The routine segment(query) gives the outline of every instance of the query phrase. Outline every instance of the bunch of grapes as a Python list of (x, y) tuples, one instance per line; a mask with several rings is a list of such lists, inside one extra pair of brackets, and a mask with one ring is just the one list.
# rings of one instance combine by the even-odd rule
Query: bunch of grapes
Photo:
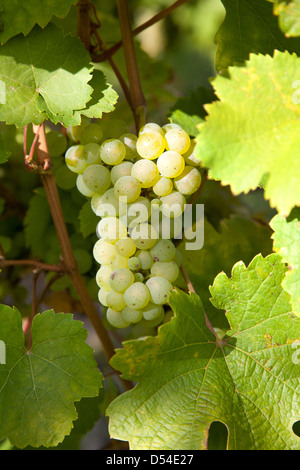
[(182, 215), (185, 209), (186, 197), (196, 192), (201, 183), (201, 175), (197, 167), (199, 162), (194, 155), (195, 144), (184, 130), (177, 124), (169, 123), (161, 127), (154, 123), (148, 123), (140, 131), (138, 136), (127, 132), (118, 137), (105, 138), (102, 120), (77, 127), (71, 127), (67, 131), (74, 144), (65, 153), (65, 162), (69, 169), (77, 174), (77, 188), (82, 194), (91, 199), (92, 210), (100, 218), (96, 229), (99, 240), (95, 243), (93, 254), (96, 261), (100, 266), (96, 276), (96, 281), (99, 287), (99, 301), (106, 308), (107, 321), (115, 328), (123, 328), (144, 320), (153, 326), (162, 323), (164, 316), (164, 308), (168, 302), (174, 284), (178, 277), (182, 258), (171, 239), (182, 230)]

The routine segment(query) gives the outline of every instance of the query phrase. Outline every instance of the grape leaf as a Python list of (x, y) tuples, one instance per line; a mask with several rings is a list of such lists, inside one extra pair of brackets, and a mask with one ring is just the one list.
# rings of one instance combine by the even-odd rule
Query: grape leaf
[(66, 16), (72, 4), (76, 4), (76, 0), (47, 0), (47, 2), (41, 2), (38, 0), (31, 0), (28, 2), (23, 2), (21, 8), (19, 0), (1, 0), (0, 11), (0, 20), (1, 24), (0, 37), (0, 43), (2, 44), (12, 37), (20, 33), (27, 35), (36, 23), (42, 27), (46, 26), (54, 15), (60, 18)]
[(264, 258), (257, 255), (247, 268), (241, 261), (234, 266), (230, 280), (224, 273), (218, 275), (211, 290), (213, 303), (217, 308), (226, 309), (231, 329), (221, 341), (207, 328), (200, 298), (194, 294), (189, 295), (179, 292), (172, 294), (170, 304), (175, 313), (173, 320), (160, 328), (158, 336), (125, 342), (123, 350), (118, 350), (112, 361), (113, 366), (122, 372), (123, 377), (139, 382), (135, 388), (119, 397), (109, 406), (107, 413), (110, 419), (110, 432), (113, 438), (130, 441), (131, 449), (190, 449), (204, 449), (207, 445), (207, 433), (212, 422), (219, 421), (226, 425), (229, 433), (228, 446), (229, 450), (256, 449), (300, 449), (300, 441), (292, 431), (293, 424), (300, 417), (300, 365), (293, 362), (294, 347), (292, 343), (300, 336), (300, 320), (291, 314), (288, 295), (282, 290), (280, 284), (286, 269), (277, 253)]
[(0, 305), (0, 322), (1, 326), (0, 339), (6, 344), (6, 365), (0, 365), (0, 441), (7, 437), (13, 445), (19, 448), (23, 448), (29, 445), (35, 447), (43, 446), (47, 447), (55, 446), (69, 434), (72, 428), (72, 422), (77, 419), (77, 413), (74, 404), (83, 397), (93, 397), (98, 395), (102, 381), (102, 377), (96, 365), (91, 348), (85, 342), (88, 332), (82, 328), (82, 323), (74, 320), (71, 314), (56, 314), (52, 311), (47, 311), (34, 317), (32, 329), (32, 347), (29, 352), (25, 349), (21, 315), (17, 309)]
[[(179, 248), (183, 258), (183, 263), (191, 279), (193, 284), (203, 303), (205, 309), (213, 325), (222, 328), (227, 324), (226, 320), (222, 314), (213, 306), (209, 300), (209, 292), (208, 288), (218, 273), (222, 271), (230, 275), (233, 264), (241, 260), (247, 265), (258, 252), (265, 256), (272, 252), (271, 232), (269, 227), (243, 217), (237, 216), (233, 216), (228, 219), (222, 220), (220, 224), (220, 230), (216, 231), (208, 221), (204, 220), (204, 245), (201, 250), (195, 251), (189, 250), (185, 250), (185, 242), (181, 243)], [(184, 283), (179, 286), (184, 288)]]
[(62, 31), (50, 23), (44, 30), (36, 26), (27, 37), (20, 35), (13, 38), (0, 49), (0, 78), (6, 87), (6, 103), (0, 106), (0, 119), (9, 124), (14, 124), (18, 127), (22, 127), (31, 122), (38, 124), (49, 117), (56, 123), (58, 118), (63, 124), (68, 124), (68, 120), (74, 115), (74, 111), (83, 109), (91, 98), (92, 88), (88, 83), (92, 77), (91, 72), (92, 68), (89, 62), (89, 55), (79, 39), (70, 35), (64, 36)]
[(278, 0), (271, 0), (274, 4), (274, 14), (279, 16), (279, 25), (281, 29), (285, 34), (288, 37), (300, 36), (300, 0), (290, 0), (286, 1)]
[[(300, 109), (292, 87), (296, 77), (300, 75), (300, 59), (294, 54), (284, 53), (276, 51), (274, 57), (258, 55), (251, 55), (245, 67), (229, 67), (230, 79), (218, 75), (213, 84), (220, 101), (205, 106), (209, 114), (197, 138), (198, 144), (196, 148), (197, 155), (209, 169), (210, 178), (221, 180), (223, 184), (230, 184), (234, 195), (257, 188), (264, 179), (265, 197), (270, 200), (270, 205), (277, 208), (283, 215), (289, 213), (292, 207), (300, 201), (300, 180), (299, 176), (300, 155), (298, 151), (300, 144)], [(257, 103), (264, 103), (264, 106), (257, 107)]]
[(300, 316), (300, 207), (291, 212), (293, 213), (286, 219), (279, 215), (276, 215), (272, 220), (270, 224), (275, 233), (272, 236), (274, 243), (273, 247), (275, 251), (279, 253), (285, 263), (287, 263), (289, 268), (282, 283), (282, 287), (291, 295), (291, 303), (294, 313)]
[(293, 38), (286, 38), (278, 25), (278, 20), (273, 14), (273, 6), (266, 1), (256, 0), (238, 0), (234, 2), (230, 0), (221, 0), (226, 10), (226, 17), (217, 34), (215, 40), (218, 46), (216, 54), (216, 67), (217, 71), (228, 68), (228, 66), (243, 62), (249, 59), (249, 53), (259, 53), (272, 55), (275, 49), (282, 51), (296, 52), (300, 56), (300, 44), (298, 40)]

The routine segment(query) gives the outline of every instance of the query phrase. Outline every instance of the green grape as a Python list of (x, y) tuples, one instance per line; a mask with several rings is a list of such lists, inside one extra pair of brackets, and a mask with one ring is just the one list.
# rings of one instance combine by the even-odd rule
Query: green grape
[(109, 291), (104, 289), (105, 288), (100, 288), (98, 295), (98, 299), (101, 304), (106, 307), (108, 307), (107, 300), (106, 301), (107, 295)]
[(69, 126), (66, 131), (69, 138), (71, 140), (74, 142), (79, 142), (80, 140), (81, 134), (86, 126), (89, 122), (88, 118), (84, 117), (86, 116), (81, 116), (81, 120), (82, 120), (81, 124), (77, 126)]
[(151, 256), (152, 256), (155, 261), (171, 261), (175, 257), (176, 251), (175, 246), (171, 240), (161, 239), (160, 239), (150, 251)]
[(134, 309), (141, 309), (145, 308), (148, 303), (150, 299), (150, 293), (148, 287), (143, 283), (139, 282), (135, 282), (125, 291), (124, 295), (124, 299), (127, 306)]
[(65, 135), (58, 131), (50, 131), (46, 134), (48, 150), (51, 157), (56, 157), (61, 155), (65, 153), (67, 146), (67, 139)]
[(151, 200), (151, 213), (153, 209), (153, 211), (159, 211), (160, 209), (161, 204), (161, 200), (158, 198), (156, 198)]
[(113, 271), (112, 270), (109, 266), (105, 265), (102, 265), (96, 274), (96, 282), (98, 286), (98, 287), (103, 288), (108, 291), (111, 290), (110, 284), (109, 281), (110, 275), (111, 275)]
[(172, 129), (178, 129), (176, 130), (182, 129), (181, 126), (175, 123), (168, 123), (163, 126), (162, 127), (164, 134), (168, 131)]
[(105, 139), (114, 138), (119, 138), (119, 136), (128, 132), (128, 128), (127, 124), (124, 120), (118, 119), (114, 119), (110, 118), (101, 120), (101, 126), (103, 130), (104, 137)]
[(133, 271), (137, 271), (137, 270), (141, 269), (141, 262), (139, 258), (135, 257), (131, 257), (128, 261), (128, 268)]
[(121, 198), (126, 198), (127, 203), (129, 203), (133, 202), (139, 198), (141, 191), (141, 186), (138, 180), (135, 178), (131, 176), (122, 176), (124, 177), (119, 178), (115, 184), (114, 189), (115, 195), (118, 199)]
[(110, 286), (115, 292), (124, 293), (127, 288), (132, 284), (134, 283), (134, 275), (130, 269), (126, 268), (121, 268), (114, 271), (110, 274), (109, 283)]
[(172, 291), (172, 284), (168, 280), (163, 277), (159, 276), (154, 276), (149, 279), (146, 284), (150, 292), (150, 301), (157, 305), (162, 305), (168, 302), (169, 297)]
[(142, 310), (142, 314), (145, 320), (151, 321), (161, 317), (162, 314), (164, 314), (164, 307), (163, 309), (162, 305), (156, 305), (151, 302), (149, 302), (147, 306)]
[(138, 257), (141, 262), (141, 268), (142, 270), (146, 270), (150, 269), (154, 262), (154, 261), (149, 251), (147, 250), (140, 250), (136, 253), (136, 257)]
[(201, 182), (201, 175), (197, 168), (190, 166), (186, 166), (182, 173), (174, 179), (174, 183), (175, 187), (181, 194), (188, 195), (195, 193), (200, 186)]
[(144, 280), (144, 276), (143, 274), (138, 272), (139, 273), (136, 273), (134, 274), (135, 282), (143, 282)]
[(65, 190), (69, 190), (73, 188), (76, 185), (77, 177), (75, 173), (69, 171), (69, 169), (64, 165), (58, 168), (55, 172), (55, 176), (56, 182), (58, 187)]
[(151, 268), (151, 275), (154, 276), (161, 276), (163, 277), (172, 283), (174, 283), (175, 282), (179, 275), (179, 268), (175, 261), (171, 261), (165, 262), (158, 261), (153, 264)]
[(137, 158), (138, 154), (136, 148), (137, 136), (133, 134), (129, 133), (125, 133), (119, 137), (119, 140), (125, 145), (126, 153), (125, 159), (128, 160), (133, 160)]
[(97, 164), (101, 164), (100, 150), (100, 146), (98, 144), (94, 143), (90, 143), (86, 145), (85, 145), (83, 149), (83, 157), (86, 161), (88, 166), (90, 165)]
[(132, 239), (128, 237), (121, 239), (117, 241), (115, 247), (119, 255), (130, 258), (134, 255), (136, 251), (136, 247)]
[(91, 123), (86, 125), (80, 134), (80, 142), (82, 145), (86, 145), (90, 143), (97, 143), (101, 141), (103, 137), (103, 132), (102, 128), (99, 124), (93, 123)]
[(141, 188), (149, 188), (156, 184), (159, 178), (159, 172), (157, 166), (153, 161), (144, 159), (136, 162), (133, 166), (131, 172), (131, 176), (135, 177), (141, 184)]
[(178, 152), (174, 151), (166, 151), (157, 159), (157, 166), (161, 175), (170, 178), (174, 178), (180, 175), (184, 169), (185, 165), (184, 158)]
[(92, 198), (94, 194), (94, 192), (89, 189), (84, 183), (82, 174), (79, 174), (77, 177), (76, 181), (76, 185), (79, 192), (84, 196)]
[(134, 163), (127, 161), (114, 166), (113, 167), (111, 170), (111, 180), (113, 185), (115, 184), (118, 179), (124, 176), (131, 176), (131, 171)]
[(164, 138), (160, 133), (150, 130), (142, 133), (138, 138), (136, 145), (137, 151), (139, 155), (143, 158), (151, 160), (158, 158), (164, 151), (166, 146), (166, 142)]
[(106, 302), (109, 308), (119, 312), (119, 311), (123, 310), (123, 309), (126, 305), (123, 293), (116, 292), (112, 290), (107, 293), (106, 298)]
[(99, 194), (94, 195), (91, 200), (91, 207), (93, 211), (97, 216), (101, 217), (105, 217), (110, 216), (117, 217), (126, 213), (126, 204), (123, 203), (116, 198), (114, 193), (114, 189), (110, 187), (103, 195)]
[(148, 198), (143, 197), (139, 197), (134, 203), (128, 204), (127, 208), (127, 212), (124, 216), (124, 220), (122, 219), (123, 223), (127, 225), (130, 229), (134, 227), (140, 223), (146, 222), (150, 216), (150, 210), (151, 204)]
[(96, 229), (98, 237), (105, 240), (109, 241), (110, 243), (114, 243), (120, 239), (127, 236), (127, 229), (125, 225), (116, 217), (110, 217), (102, 218), (98, 224)]
[(67, 151), (65, 155), (65, 162), (67, 166), (72, 172), (79, 173), (83, 173), (85, 170), (87, 166), (87, 162), (86, 161), (83, 157), (83, 148), (85, 148), (81, 145), (74, 145), (76, 146), (71, 146)]
[(140, 325), (146, 328), (155, 328), (163, 322), (165, 317), (164, 311), (162, 312), (161, 312), (160, 316), (153, 320), (145, 320), (144, 317), (142, 319), (140, 323)]
[(158, 234), (155, 228), (151, 225), (147, 223), (143, 223), (136, 225), (133, 229), (130, 235), (134, 242), (137, 248), (144, 250), (148, 250), (154, 246), (158, 238)]
[(117, 255), (110, 264), (110, 267), (114, 270), (122, 268), (128, 268), (128, 266), (129, 258), (117, 254)]
[(126, 150), (124, 145), (120, 140), (116, 139), (109, 139), (102, 143), (102, 144), (100, 148), (100, 155), (103, 162), (109, 165), (117, 165), (121, 163), (124, 159), (126, 154)]
[(95, 244), (93, 250), (93, 255), (95, 260), (100, 264), (108, 265), (116, 258), (117, 254), (115, 247), (107, 241), (99, 239)]
[(186, 203), (186, 199), (185, 199), (184, 195), (177, 191), (175, 191), (170, 194), (161, 198), (162, 203), (161, 210), (163, 215), (170, 218), (176, 218), (180, 216), (184, 212)]
[(106, 314), (107, 321), (115, 328), (125, 328), (129, 326), (130, 324), (130, 322), (126, 321), (122, 315), (122, 313), (111, 308), (108, 308)]
[(154, 186), (153, 187), (153, 191), (156, 195), (160, 197), (169, 195), (172, 192), (173, 188), (173, 183), (171, 179), (164, 176), (161, 176)]
[(110, 173), (108, 169), (102, 165), (98, 164), (94, 164), (96, 165), (91, 165), (86, 168), (83, 174), (83, 180), (85, 184), (89, 189), (95, 193), (99, 193), (103, 194), (110, 186), (111, 182)]
[(186, 165), (193, 166), (200, 166), (201, 164), (200, 160), (196, 157), (196, 153), (195, 151), (196, 145), (197, 143), (195, 139), (193, 139), (187, 152), (183, 154), (183, 158), (185, 159)]
[(127, 306), (122, 310), (121, 314), (124, 320), (130, 323), (137, 323), (142, 319), (143, 315), (141, 310), (131, 308)]
[(140, 135), (143, 133), (150, 131), (152, 131), (157, 132), (163, 136), (164, 136), (164, 132), (162, 128), (158, 124), (154, 123), (147, 123), (140, 129), (139, 134)]
[(183, 154), (188, 151), (190, 144), (190, 138), (188, 134), (182, 129), (171, 129), (166, 132), (165, 137), (167, 144), (166, 148), (171, 151), (175, 151), (181, 154)]

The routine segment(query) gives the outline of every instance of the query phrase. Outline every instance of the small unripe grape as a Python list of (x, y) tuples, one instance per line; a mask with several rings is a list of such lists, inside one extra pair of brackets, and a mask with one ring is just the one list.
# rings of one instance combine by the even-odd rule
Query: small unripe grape
[(135, 257), (131, 257), (128, 262), (128, 268), (133, 271), (137, 271), (137, 270), (141, 269), (141, 262), (139, 258)]
[(82, 145), (85, 145), (91, 143), (97, 143), (101, 141), (103, 137), (103, 132), (102, 128), (99, 124), (93, 123), (89, 123), (91, 124), (87, 124), (81, 132), (80, 135), (80, 141)]
[(83, 156), (87, 163), (87, 165), (97, 164), (101, 164), (100, 150), (100, 146), (98, 144), (94, 143), (90, 143), (86, 145), (85, 145), (83, 149)]
[(108, 308), (107, 312), (106, 313), (106, 317), (111, 326), (113, 326), (115, 328), (125, 328), (129, 326), (130, 324), (131, 323), (125, 320), (127, 319), (125, 319), (120, 311), (115, 311), (114, 309)]
[(51, 131), (47, 132), (47, 144), (50, 156), (52, 157), (56, 157), (61, 155), (66, 151), (67, 145), (67, 139), (65, 135), (58, 131)]

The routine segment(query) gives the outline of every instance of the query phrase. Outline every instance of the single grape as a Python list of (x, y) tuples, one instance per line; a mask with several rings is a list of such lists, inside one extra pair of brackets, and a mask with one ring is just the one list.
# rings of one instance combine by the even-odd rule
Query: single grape
[(151, 256), (152, 256), (155, 261), (171, 261), (175, 257), (176, 251), (175, 246), (171, 240), (160, 239), (150, 251)]
[(127, 236), (127, 229), (125, 225), (116, 217), (108, 217), (101, 219), (97, 226), (97, 234), (99, 238), (109, 241), (110, 243), (114, 243), (120, 239)]
[(166, 146), (166, 142), (164, 138), (160, 133), (150, 130), (142, 133), (138, 138), (136, 145), (137, 151), (139, 155), (143, 158), (151, 160), (158, 158), (164, 151)]
[(166, 132), (165, 137), (167, 144), (166, 148), (171, 151), (175, 151), (181, 154), (183, 154), (188, 151), (190, 144), (190, 138), (188, 134), (182, 129), (171, 129)]
[(71, 146), (67, 151), (65, 155), (65, 162), (68, 168), (72, 171), (76, 173), (83, 173), (87, 167), (87, 163), (83, 156), (83, 148), (85, 148), (81, 145), (74, 145), (76, 146)]
[(101, 144), (100, 151), (100, 156), (103, 162), (109, 165), (117, 165), (121, 163), (124, 159), (126, 154), (126, 150), (124, 145), (120, 140), (116, 139), (109, 139), (105, 141)]
[(172, 283), (174, 283), (178, 277), (179, 275), (179, 268), (175, 261), (162, 262), (160, 261), (154, 263), (151, 268), (151, 275), (154, 276), (161, 276), (163, 277)]
[(161, 312), (160, 316), (153, 320), (145, 320), (144, 316), (139, 324), (143, 327), (152, 329), (155, 328), (161, 324), (164, 320), (165, 316), (164, 312)]
[(157, 166), (161, 175), (170, 178), (174, 178), (180, 175), (184, 169), (185, 165), (184, 158), (178, 152), (174, 151), (166, 151), (157, 159)]
[(113, 271), (112, 270), (109, 266), (103, 265), (102, 265), (96, 274), (96, 281), (97, 285), (101, 288), (103, 288), (108, 291), (111, 290), (110, 284), (109, 281), (110, 275), (111, 275)]
[(145, 132), (152, 131), (157, 132), (163, 136), (164, 136), (164, 132), (162, 128), (158, 124), (154, 123), (147, 123), (140, 129), (139, 134), (140, 135)]
[(109, 280), (109, 284), (111, 288), (112, 289), (116, 292), (123, 293), (130, 285), (134, 283), (134, 275), (130, 269), (126, 268), (121, 268), (114, 271), (110, 274)]
[(86, 126), (87, 125), (89, 124), (89, 120), (85, 116), (81, 116), (81, 120), (82, 120), (81, 124), (77, 126), (69, 126), (66, 131), (67, 133), (67, 135), (71, 141), (75, 142), (79, 142), (80, 140), (81, 134)]
[(97, 216), (101, 217), (105, 217), (110, 216), (117, 217), (126, 213), (126, 208), (127, 210), (126, 204), (123, 203), (116, 198), (114, 193), (114, 189), (110, 187), (103, 195), (99, 194), (95, 194), (91, 200), (91, 207), (93, 211)]
[(84, 196), (92, 198), (95, 193), (88, 188), (84, 183), (82, 174), (78, 174), (76, 181), (76, 185), (79, 192)]
[(172, 192), (173, 188), (173, 183), (171, 179), (164, 176), (163, 177), (162, 175), (153, 187), (153, 191), (158, 197), (166, 196)]
[(144, 275), (141, 273), (139, 272), (134, 274), (135, 282), (143, 282), (144, 280)]
[(93, 255), (95, 260), (100, 264), (108, 265), (116, 258), (117, 254), (115, 247), (107, 241), (99, 239), (95, 244), (93, 250)]
[(132, 239), (128, 237), (121, 239), (117, 241), (115, 247), (119, 255), (130, 258), (134, 255), (136, 251), (136, 247)]
[(123, 318), (126, 322), (133, 323), (137, 323), (142, 319), (143, 315), (141, 310), (131, 308), (127, 306), (122, 310), (121, 314)]
[(128, 307), (136, 309), (141, 309), (145, 308), (148, 303), (150, 299), (150, 293), (148, 287), (144, 284), (140, 282), (135, 282), (125, 291), (124, 295), (124, 299)]
[(101, 164), (100, 150), (100, 146), (98, 144), (94, 143), (90, 143), (86, 145), (85, 145), (83, 149), (83, 157), (86, 161), (88, 166), (90, 165), (97, 164)]
[(85, 184), (89, 189), (95, 193), (103, 194), (110, 186), (111, 182), (110, 173), (108, 169), (102, 165), (98, 164), (94, 164), (87, 167), (84, 171), (83, 176), (83, 180)]
[(130, 324), (130, 322), (126, 321), (120, 311), (117, 311), (111, 308), (108, 308), (106, 314), (107, 321), (115, 328), (125, 328), (129, 326)]
[(50, 131), (46, 134), (48, 150), (51, 157), (56, 157), (62, 155), (63, 155), (67, 148), (67, 139), (65, 135), (58, 131)]
[(90, 143), (97, 143), (101, 141), (103, 137), (103, 132), (102, 128), (99, 124), (93, 123), (91, 123), (86, 125), (80, 134), (80, 142), (82, 145), (86, 145)]
[(129, 228), (133, 228), (140, 223), (146, 222), (150, 216), (150, 212), (151, 204), (148, 198), (142, 197), (140, 196), (137, 200), (127, 206), (127, 213), (122, 216), (122, 222), (128, 226)]
[(159, 276), (154, 276), (149, 279), (146, 284), (150, 292), (150, 301), (157, 305), (162, 305), (168, 302), (170, 295), (172, 291), (172, 284), (168, 280), (163, 277)]
[(135, 177), (141, 184), (141, 188), (149, 188), (156, 184), (159, 178), (159, 173), (157, 165), (153, 161), (144, 159), (136, 162), (133, 166), (131, 172), (131, 176)]
[(145, 320), (151, 321), (156, 319), (160, 317), (164, 314), (164, 307), (163, 309), (162, 305), (156, 305), (151, 302), (149, 302), (147, 306), (142, 310), (142, 314)]
[(112, 167), (111, 172), (111, 180), (113, 185), (115, 184), (118, 179), (124, 176), (131, 176), (131, 171), (133, 166), (133, 162), (126, 161)]
[(131, 257), (128, 262), (128, 268), (133, 271), (137, 271), (137, 270), (141, 269), (141, 262), (139, 258), (135, 257)]
[(152, 248), (155, 244), (158, 238), (158, 234), (155, 228), (151, 225), (147, 223), (143, 223), (136, 225), (133, 229), (130, 235), (134, 242), (137, 248), (145, 250)]
[(184, 195), (177, 191), (175, 191), (170, 194), (161, 198), (162, 203), (161, 210), (163, 215), (170, 218), (176, 218), (180, 216), (184, 212), (186, 203), (186, 199), (185, 199)]
[(122, 197), (122, 198), (126, 199), (127, 203), (130, 203), (135, 201), (140, 196), (141, 190), (141, 186), (138, 180), (135, 178), (131, 176), (124, 176), (120, 178), (119, 178), (115, 184), (114, 190), (115, 194), (115, 195), (118, 199)]
[(106, 307), (108, 307), (107, 300), (106, 300), (109, 290), (105, 290), (104, 288), (100, 288), (98, 295), (98, 299), (101, 304)]
[(186, 165), (193, 166), (200, 166), (201, 164), (200, 160), (197, 158), (195, 148), (196, 150), (196, 140), (193, 139), (187, 152), (183, 154), (183, 158), (185, 159)]
[(137, 136), (131, 133), (125, 133), (119, 137), (119, 140), (125, 145), (126, 153), (125, 159), (128, 160), (133, 160), (137, 158), (138, 154), (136, 148)]
[(140, 250), (136, 252), (136, 257), (138, 257), (141, 262), (141, 268), (142, 270), (146, 270), (150, 269), (154, 262), (154, 261), (149, 251), (147, 250)]
[(126, 305), (123, 293), (116, 292), (112, 290), (107, 293), (106, 298), (106, 302), (109, 308), (119, 312), (119, 311), (123, 310), (123, 309)]
[(186, 166), (182, 173), (174, 179), (174, 183), (175, 187), (181, 194), (188, 195), (195, 193), (200, 186), (201, 182), (201, 175), (197, 168), (190, 166)]

